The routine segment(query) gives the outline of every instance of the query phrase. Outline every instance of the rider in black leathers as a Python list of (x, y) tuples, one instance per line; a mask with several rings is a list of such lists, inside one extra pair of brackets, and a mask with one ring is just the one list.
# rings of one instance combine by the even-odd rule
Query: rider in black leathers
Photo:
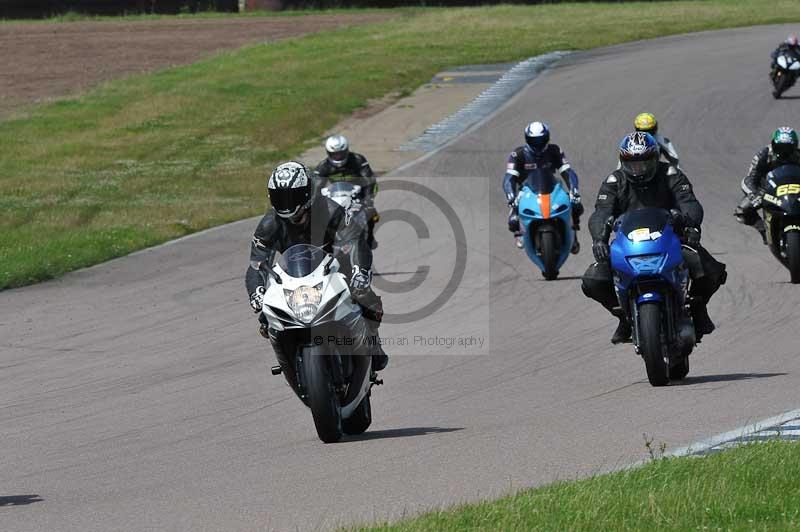
[(335, 135), (328, 138), (326, 142), (327, 157), (318, 164), (315, 172), (318, 177), (320, 188), (327, 186), (329, 182), (346, 181), (361, 187), (361, 200), (368, 226), (368, 243), (374, 248), (374, 225), (379, 221), (380, 217), (374, 206), (374, 199), (378, 189), (377, 181), (369, 163), (363, 155), (350, 151), (348, 139), (341, 135)]
[(774, 132), (770, 145), (764, 147), (753, 157), (748, 173), (742, 181), (741, 188), (745, 195), (734, 212), (734, 217), (741, 223), (754, 227), (760, 234), (764, 243), (767, 244), (766, 233), (764, 222), (758, 212), (763, 198), (762, 183), (767, 174), (778, 167), (788, 164), (800, 165), (800, 150), (798, 150), (798, 135), (792, 128), (782, 127)]
[[(609, 260), (609, 251), (607, 224), (610, 218), (615, 219), (628, 211), (648, 207), (656, 207), (671, 211), (674, 224), (685, 228), (684, 258), (688, 264), (693, 281), (691, 287), (692, 305), (691, 310), (698, 338), (713, 331), (715, 326), (708, 315), (706, 306), (711, 297), (726, 280), (725, 265), (715, 260), (700, 244), (700, 227), (703, 220), (703, 209), (694, 194), (691, 184), (684, 173), (667, 163), (658, 162), (659, 152), (656, 140), (648, 133), (639, 132), (626, 136), (620, 146), (620, 159), (623, 166), (608, 176), (599, 191), (594, 211), (588, 223), (590, 233), (593, 239), (593, 251), (596, 261), (587, 270), (582, 279), (582, 288), (586, 296), (597, 301), (610, 311), (619, 306), (615, 292)], [(626, 317), (616, 314), (620, 321), (611, 343), (618, 343), (630, 340), (631, 326)], [(635, 166), (641, 164), (641, 170)]]
[[(273, 265), (277, 253), (282, 253), (291, 246), (304, 243), (317, 246), (332, 254), (339, 235), (347, 232), (352, 235), (352, 227), (347, 226), (346, 211), (334, 201), (316, 193), (316, 187), (306, 168), (301, 163), (290, 162), (278, 166), (273, 173), (268, 184), (272, 207), (258, 224), (252, 240), (250, 254), (250, 267), (246, 270), (245, 283), (251, 306), (259, 315), (261, 335), (270, 340), (280, 364), (291, 384), (293, 372), (286, 356), (280, 332), (269, 329), (261, 311), (265, 292), (265, 277), (259, 269), (261, 262)], [(352, 272), (342, 272), (350, 276), (351, 293), (362, 309), (366, 331), (354, 331), (354, 336), (362, 337), (364, 347), (373, 357), (373, 370), (378, 371), (386, 367), (388, 359), (381, 346), (377, 330), (384, 314), (381, 299), (371, 288), (372, 252), (366, 240), (366, 228), (362, 228), (359, 239), (351, 242), (348, 260), (352, 265)]]

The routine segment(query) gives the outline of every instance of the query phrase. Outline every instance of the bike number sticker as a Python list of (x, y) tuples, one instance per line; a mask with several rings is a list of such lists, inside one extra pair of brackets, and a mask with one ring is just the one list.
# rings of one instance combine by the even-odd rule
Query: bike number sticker
[(786, 184), (778, 187), (776, 193), (777, 196), (781, 196), (795, 194), (800, 194), (800, 184)]

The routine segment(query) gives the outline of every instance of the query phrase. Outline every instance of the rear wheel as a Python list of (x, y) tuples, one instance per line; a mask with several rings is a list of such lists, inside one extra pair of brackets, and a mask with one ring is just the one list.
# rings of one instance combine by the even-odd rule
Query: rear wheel
[(333, 387), (333, 383), (328, 365), (328, 358), (320, 349), (308, 349), (303, 355), (303, 368), (306, 392), (308, 396), (308, 400), (318, 437), (325, 443), (334, 443), (341, 439), (343, 433), (340, 404)]
[(683, 379), (688, 375), (689, 371), (689, 358), (684, 356), (679, 363), (669, 369), (669, 380), (679, 380)]
[(349, 418), (343, 420), (343, 433), (350, 435), (356, 435), (361, 434), (367, 430), (371, 423), (371, 405), (370, 394), (368, 393), (357, 407)]
[(789, 271), (790, 271), (791, 281), (794, 284), (800, 284), (800, 232), (792, 231), (785, 235), (786, 243), (787, 262)]
[(556, 234), (550, 231), (540, 233), (540, 249), (542, 261), (544, 267), (543, 274), (546, 280), (553, 280), (557, 278), (559, 273), (557, 268), (558, 254), (558, 250), (556, 244)]
[(664, 386), (668, 384), (668, 366), (664, 359), (663, 345), (661, 339), (661, 332), (662, 320), (660, 303), (643, 303), (639, 308), (639, 345), (645, 362), (648, 379), (652, 386)]

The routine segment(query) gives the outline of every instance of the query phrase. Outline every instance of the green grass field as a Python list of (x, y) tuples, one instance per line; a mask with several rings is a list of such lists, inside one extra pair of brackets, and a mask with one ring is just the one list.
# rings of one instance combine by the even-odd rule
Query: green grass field
[(432, 513), (393, 525), (380, 525), (359, 530), (405, 532), (428, 531), (615, 531), (704, 530), (743, 531), (766, 530), (800, 530), (800, 446), (794, 442), (776, 441), (768, 443), (748, 445), (702, 458), (692, 457), (660, 459), (639, 468), (577, 481), (558, 483), (538, 489), (524, 491), (499, 500)]
[(371, 99), (396, 91), (411, 91), (443, 69), (457, 65), (511, 61), (554, 50), (583, 49), (669, 34), (755, 24), (800, 21), (800, 3), (795, 0), (704, 1), (609, 4), (570, 4), (449, 9), (404, 10), (391, 22), (327, 32), (219, 55), (195, 64), (108, 83), (80, 97), (22, 110), (0, 125), (0, 210), (0, 289), (36, 282), (215, 225), (255, 215), (264, 211), (266, 169), (278, 161), (297, 156), (324, 132)]

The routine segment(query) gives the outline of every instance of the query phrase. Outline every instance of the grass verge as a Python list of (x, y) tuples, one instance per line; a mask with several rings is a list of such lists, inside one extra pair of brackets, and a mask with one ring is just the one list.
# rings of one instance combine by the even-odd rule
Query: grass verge
[(572, 482), (561, 482), (538, 489), (524, 491), (499, 500), (432, 513), (393, 525), (382, 525), (358, 530), (410, 532), (414, 531), (525, 530), (580, 531), (613, 530), (617, 531), (702, 530), (798, 530), (800, 522), (800, 446), (793, 442), (776, 441), (767, 443), (747, 445), (701, 458), (691, 457), (659, 459), (639, 468)]
[(458, 65), (510, 61), (558, 49), (583, 49), (676, 33), (800, 20), (800, 4), (795, 0), (703, 0), (693, 1), (598, 4), (593, 3), (448, 9), (401, 10), (401, 16), (385, 23), (332, 31), (222, 54), (194, 64), (108, 83), (80, 97), (22, 110), (16, 117), (0, 123), (0, 289), (36, 282), (215, 225), (259, 214), (265, 206), (265, 166), (301, 153), (325, 131), (371, 99), (396, 91), (411, 91), (442, 69)]

